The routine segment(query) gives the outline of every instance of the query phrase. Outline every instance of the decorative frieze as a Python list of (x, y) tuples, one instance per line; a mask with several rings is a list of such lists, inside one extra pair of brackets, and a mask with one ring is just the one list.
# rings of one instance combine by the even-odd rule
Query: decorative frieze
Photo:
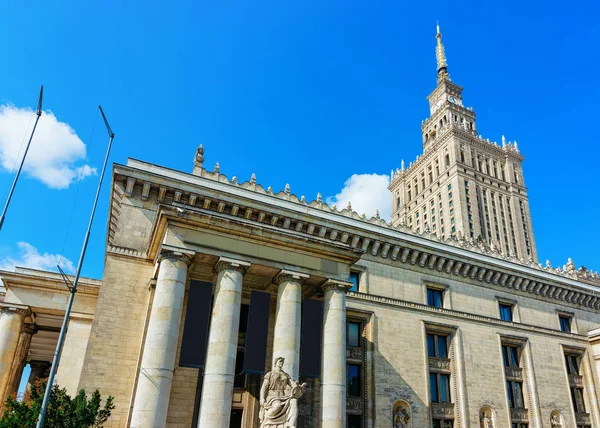
[(346, 404), (346, 409), (347, 413), (354, 414), (362, 414), (363, 408), (363, 401), (362, 397), (347, 397)]
[(509, 366), (505, 366), (505, 376), (507, 380), (522, 380), (522, 375), (523, 369), (520, 367)]
[(451, 360), (446, 358), (433, 357), (429, 357), (428, 360), (428, 364), (430, 369), (432, 369), (436, 371), (443, 371), (450, 372), (451, 370)]
[(512, 408), (510, 409), (511, 421), (517, 423), (521, 422), (527, 422), (528, 420), (528, 409), (522, 408)]
[[(249, 182), (241, 183), (230, 181), (220, 173), (218, 177), (202, 170), (201, 178), (264, 195), (338, 214), (366, 224), (364, 229), (352, 229), (344, 230), (346, 221), (340, 218), (339, 227), (330, 227), (331, 223), (320, 224), (318, 215), (305, 227), (305, 220), (293, 220), (293, 216), (284, 218), (283, 222), (278, 222), (281, 217), (262, 207), (260, 211), (245, 207), (240, 218), (240, 205), (224, 200), (215, 201), (210, 198), (203, 198), (203, 208), (251, 222), (257, 222), (257, 227), (262, 227), (266, 221), (276, 228), (288, 229), (293, 225), (296, 232), (315, 239), (328, 237), (329, 241), (348, 246), (352, 249), (367, 253), (371, 257), (389, 258), (393, 262), (398, 261), (441, 272), (485, 282), (577, 305), (600, 309), (600, 292), (587, 289), (574, 290), (572, 285), (552, 284), (550, 278), (528, 278), (524, 272), (510, 273), (504, 271), (520, 264), (528, 268), (557, 276), (556, 281), (561, 281), (561, 277), (594, 283), (598, 279), (596, 274), (584, 268), (576, 269), (571, 259), (563, 269), (554, 269), (547, 263), (545, 267), (493, 252), (495, 248), (489, 248), (466, 239), (451, 238), (443, 240), (431, 234), (417, 234), (403, 226), (394, 227), (400, 232), (416, 235), (425, 239), (418, 250), (412, 248), (412, 240), (405, 240), (402, 235), (392, 239), (386, 229), (394, 229), (384, 221), (375, 217), (367, 220), (347, 208), (339, 210), (321, 202), (311, 202), (301, 201), (289, 192), (265, 191), (258, 183), (251, 187)], [(184, 194), (189, 202), (192, 193), (176, 183), (184, 182), (187, 175), (169, 170), (169, 174), (182, 174), (181, 178), (169, 187), (163, 180), (156, 184), (140, 169), (118, 166), (115, 173), (115, 180), (126, 181), (125, 195), (132, 196), (134, 185), (139, 179), (126, 175), (140, 173), (140, 182), (159, 187), (159, 200), (168, 201), (168, 196), (172, 196), (173, 204), (178, 204)], [(458, 248), (508, 261), (512, 264), (497, 266), (486, 261), (480, 261), (486, 265), (480, 267), (477, 255), (467, 263), (452, 253), (452, 247)], [(113, 196), (109, 233), (109, 246), (115, 234), (121, 201), (117, 189)], [(381, 237), (373, 237), (374, 230), (372, 225), (381, 228)], [(435, 241), (444, 243), (447, 249), (437, 248)], [(201, 190), (197, 189), (193, 193), (202, 199)], [(149, 165), (136, 161), (130, 161), (134, 165)], [(427, 248), (427, 241), (432, 241), (433, 248)], [(161, 168), (152, 165), (153, 172)], [(181, 209), (191, 209), (185, 205)]]
[(583, 386), (583, 378), (581, 375), (573, 374), (569, 374), (568, 377), (569, 381), (569, 385), (572, 387), (578, 387), (582, 388)]
[(591, 418), (589, 413), (577, 412), (576, 411), (575, 416), (577, 425), (590, 425), (591, 423)]
[(348, 360), (363, 361), (364, 353), (362, 348), (358, 347), (347, 347), (346, 352), (346, 357)]
[(432, 418), (437, 419), (454, 419), (454, 407), (455, 407), (454, 403), (431, 403), (431, 412)]

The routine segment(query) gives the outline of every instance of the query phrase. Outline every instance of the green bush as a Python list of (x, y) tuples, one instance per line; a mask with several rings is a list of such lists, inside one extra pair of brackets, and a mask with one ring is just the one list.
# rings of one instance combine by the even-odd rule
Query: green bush
[[(114, 407), (112, 395), (107, 398), (103, 408), (101, 408), (101, 397), (98, 390), (94, 390), (89, 402), (82, 388), (73, 400), (66, 392), (66, 388), (60, 389), (56, 384), (52, 389), (45, 417), (44, 428), (101, 428), (110, 416)], [(35, 428), (41, 407), (46, 383), (42, 381), (36, 381), (26, 393), (22, 402), (13, 397), (8, 398), (5, 403), (5, 413), (0, 419), (0, 428)]]

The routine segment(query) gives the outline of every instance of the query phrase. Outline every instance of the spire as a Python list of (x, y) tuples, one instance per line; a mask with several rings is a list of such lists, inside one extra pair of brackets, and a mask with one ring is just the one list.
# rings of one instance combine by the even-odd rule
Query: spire
[(438, 82), (443, 77), (448, 77), (447, 65), (444, 46), (442, 42), (442, 35), (440, 31), (440, 27), (438, 23), (436, 26), (437, 33), (436, 34), (437, 43), (436, 50), (436, 54), (438, 77)]

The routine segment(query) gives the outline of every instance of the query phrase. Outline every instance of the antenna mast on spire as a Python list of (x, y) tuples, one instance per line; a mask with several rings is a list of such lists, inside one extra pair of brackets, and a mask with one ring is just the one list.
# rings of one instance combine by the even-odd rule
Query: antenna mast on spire
[(445, 50), (444, 46), (442, 42), (442, 35), (440, 31), (439, 23), (436, 23), (436, 37), (437, 41), (436, 50), (436, 56), (438, 76), (438, 82), (444, 78), (449, 78), (447, 68), (447, 63), (445, 54)]

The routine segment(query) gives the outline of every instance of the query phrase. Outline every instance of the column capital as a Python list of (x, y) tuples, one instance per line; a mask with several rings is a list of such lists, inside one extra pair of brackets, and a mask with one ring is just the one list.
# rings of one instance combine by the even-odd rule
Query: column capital
[(220, 257), (218, 261), (214, 266), (214, 270), (217, 274), (223, 270), (235, 270), (241, 272), (243, 276), (251, 265), (251, 263), (243, 261), (228, 258), (224, 257)]
[(337, 290), (342, 291), (345, 293), (350, 290), (350, 289), (353, 285), (351, 282), (338, 280), (336, 279), (327, 279), (323, 284), (321, 287), (324, 293), (325, 292), (331, 290)]
[(0, 313), (4, 313), (13, 314), (19, 315), (24, 318), (30, 315), (32, 310), (27, 306), (17, 304), (5, 303), (0, 303)]
[(23, 331), (24, 333), (32, 335), (37, 333), (38, 332), (38, 328), (35, 324), (31, 323), (26, 323)]
[(169, 248), (163, 248), (157, 259), (158, 264), (165, 259), (174, 259), (179, 260), (183, 262), (189, 266), (196, 252), (181, 249)]
[(272, 282), (276, 285), (280, 285), (282, 282), (287, 281), (297, 282), (302, 285), (309, 277), (309, 275), (301, 273), (288, 270), (281, 270), (279, 274), (276, 275)]

